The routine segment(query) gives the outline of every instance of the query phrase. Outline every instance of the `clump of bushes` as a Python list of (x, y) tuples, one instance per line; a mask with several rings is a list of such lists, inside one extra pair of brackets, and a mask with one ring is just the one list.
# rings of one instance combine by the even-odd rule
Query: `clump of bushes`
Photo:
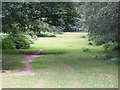
[(35, 34), (39, 37), (56, 37), (55, 34), (48, 32), (43, 32)]
[(16, 47), (15, 43), (14, 42), (12, 37), (10, 36), (8, 36), (2, 39), (2, 48), (5, 49), (15, 49)]
[(104, 58), (104, 60), (106, 60), (110, 63), (118, 63), (116, 64), (120, 63), (120, 55), (119, 57), (118, 52), (113, 52), (106, 54)]
[(97, 41), (95, 41), (96, 46), (97, 45), (101, 45), (106, 43), (105, 42), (101, 40)]
[(88, 45), (93, 45), (93, 43), (91, 42), (89, 42)]
[(5, 49), (29, 49), (30, 47), (30, 41), (26, 36), (17, 34), (16, 35), (12, 36), (14, 35), (9, 35), (6, 37), (2, 39), (2, 48)]
[(107, 54), (105, 56), (104, 60), (107, 60), (111, 63), (120, 63), (119, 57), (120, 59), (120, 57), (118, 53), (119, 53), (119, 45), (116, 43), (109, 42), (109, 43), (104, 44), (103, 47), (105, 52), (107, 52)]
[(34, 44), (34, 43), (36, 39), (35, 39), (29, 35), (25, 35), (25, 37), (29, 40), (30, 44)]
[(28, 38), (35, 40), (37, 40), (37, 37), (33, 31), (29, 31), (27, 37), (28, 35)]
[(116, 51), (120, 48), (117, 47), (119, 47), (117, 43), (114, 43), (110, 42), (103, 45), (103, 47), (105, 52), (111, 52)]
[(16, 47), (16, 49), (29, 49), (30, 48), (30, 44), (31, 44), (29, 39), (23, 35), (16, 35), (13, 39), (15, 43)]

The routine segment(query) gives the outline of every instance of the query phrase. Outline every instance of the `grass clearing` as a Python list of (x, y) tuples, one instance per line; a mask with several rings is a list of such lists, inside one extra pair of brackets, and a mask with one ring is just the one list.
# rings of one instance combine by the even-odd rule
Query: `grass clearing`
[[(98, 55), (105, 55), (101, 46), (88, 45), (88, 41), (87, 38), (81, 38), (81, 36), (85, 35), (86, 37), (87, 33), (64, 33), (66, 34), (61, 34), (56, 37), (48, 37), (40, 38), (36, 41), (35, 42), (30, 49), (26, 50), (27, 52), (31, 52), (43, 49), (45, 55), (37, 58), (31, 63), (31, 65), (35, 74), (35, 76), (22, 76), (18, 77), (3, 75), (3, 87), (13, 87), (22, 88), (20, 87), (29, 88), (43, 87), (46, 88), (118, 88), (118, 66), (115, 64), (111, 63), (111, 64), (105, 61), (101, 58), (99, 59), (95, 58), (97, 54)], [(3, 55), (5, 57), (6, 56), (17, 63), (18, 63), (18, 60), (21, 61), (24, 59), (24, 56), (21, 57), (21, 55), (14, 53), (15, 54), (11, 53), (11, 55), (14, 55), (14, 57), (7, 56), (7, 54)], [(90, 52), (83, 52), (83, 48), (87, 48), (90, 49)]]

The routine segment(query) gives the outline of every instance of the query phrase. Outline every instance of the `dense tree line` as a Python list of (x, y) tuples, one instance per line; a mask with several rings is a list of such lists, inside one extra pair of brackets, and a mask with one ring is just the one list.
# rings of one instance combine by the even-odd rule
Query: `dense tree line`
[[(118, 29), (118, 3), (108, 2), (88, 2), (84, 3), (80, 2), (66, 2), (68, 3), (62, 2), (20, 2), (18, 3), (12, 2), (7, 3), (7, 2), (2, 4), (2, 16), (3, 14), (2, 23), (2, 28), (3, 32), (13, 34), (13, 35), (17, 33), (29, 31), (39, 32), (40, 33), (42, 31), (50, 31), (46, 28), (41, 27), (45, 25), (42, 24), (50, 25), (54, 27), (58, 27), (64, 31), (77, 31), (81, 30), (84, 31), (88, 32), (89, 38), (89, 40), (91, 40), (99, 44), (100, 45), (105, 44), (110, 42), (113, 43), (117, 43), (119, 42)], [(80, 28), (77, 30), (76, 29), (76, 28)], [(76, 26), (78, 27), (73, 27)]]
[(104, 42), (100, 44), (111, 42), (110, 41), (114, 42), (118, 42), (118, 3), (109, 3), (105, 2), (107, 3), (103, 2), (105, 3), (85, 3), (81, 6), (80, 10), (82, 10), (81, 15), (83, 24), (83, 28), (81, 29), (86, 30), (90, 33), (89, 34), (90, 38), (95, 40), (96, 39), (98, 41), (102, 41)]
[(3, 3), (2, 10), (4, 11), (2, 12), (4, 17), (3, 18), (3, 32), (11, 32), (15, 31), (12, 29), (16, 28), (14, 29), (20, 29), (17, 31), (25, 31), (29, 29), (34, 31), (35, 30), (39, 30), (38, 24), (39, 26), (39, 21), (42, 21), (54, 26), (64, 26), (69, 23), (73, 21), (71, 20), (77, 15), (76, 13), (75, 6), (76, 8), (75, 3), (56, 3), (58, 2), (50, 3), (37, 3), (33, 2), (29, 3), (31, 2), (23, 3), (25, 2), (18, 3), (14, 3), (10, 2), (12, 3)]

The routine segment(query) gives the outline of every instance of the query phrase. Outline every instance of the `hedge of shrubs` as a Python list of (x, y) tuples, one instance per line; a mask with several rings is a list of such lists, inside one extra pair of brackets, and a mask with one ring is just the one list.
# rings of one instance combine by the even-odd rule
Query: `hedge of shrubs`
[(8, 36), (3, 38), (2, 41), (2, 49), (29, 49), (30, 47), (31, 42), (30, 41), (25, 35), (21, 35), (17, 34), (19, 35), (13, 35), (15, 36), (9, 35)]

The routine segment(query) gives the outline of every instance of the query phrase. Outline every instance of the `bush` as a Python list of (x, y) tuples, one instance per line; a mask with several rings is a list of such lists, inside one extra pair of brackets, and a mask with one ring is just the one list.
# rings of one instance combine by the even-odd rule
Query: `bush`
[(117, 43), (113, 43), (109, 42), (109, 43), (103, 45), (104, 49), (104, 51), (108, 52), (117, 51), (118, 49), (118, 44)]
[(83, 52), (90, 52), (90, 49), (88, 48), (83, 48)]
[(16, 47), (16, 46), (11, 36), (9, 36), (2, 39), (2, 48), (5, 49), (15, 49)]
[(56, 37), (53, 33), (49, 32), (40, 32), (42, 33), (38, 33), (37, 36), (40, 37)]
[(28, 38), (23, 35), (16, 35), (13, 40), (14, 40), (14, 41), (16, 45), (16, 49), (29, 49), (30, 47), (30, 40)]
[(30, 44), (34, 44), (34, 40), (35, 41), (30, 35), (25, 35), (25, 37), (29, 40)]
[(103, 47), (104, 47), (104, 51), (108, 53), (106, 54), (104, 60), (107, 60), (111, 63), (120, 63), (120, 58), (119, 60), (120, 57), (118, 53), (120, 53), (117, 51), (119, 51), (118, 47), (120, 46), (116, 43), (109, 42), (109, 43), (104, 44)]
[(95, 45), (100, 45), (105, 44), (105, 42), (101, 40), (97, 41), (95, 41)]
[(120, 58), (119, 60), (120, 56), (117, 54), (119, 53), (115, 51), (113, 52), (107, 53), (105, 56), (104, 60), (106, 60), (110, 63), (118, 63), (116, 64), (120, 63)]
[(93, 43), (91, 42), (89, 42), (88, 45), (93, 45)]
[(11, 36), (13, 35), (8, 35), (8, 36), (2, 39), (2, 48), (5, 49), (29, 49), (30, 47), (30, 40), (26, 37), (23, 35), (19, 35)]
[(37, 37), (48, 37), (48, 34), (37, 34)]

